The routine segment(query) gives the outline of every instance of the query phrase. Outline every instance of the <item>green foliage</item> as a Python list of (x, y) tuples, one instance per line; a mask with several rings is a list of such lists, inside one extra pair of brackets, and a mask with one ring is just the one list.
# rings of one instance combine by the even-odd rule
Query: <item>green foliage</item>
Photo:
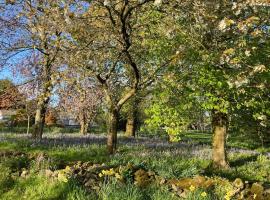
[(144, 198), (143, 194), (142, 193), (139, 188), (133, 185), (129, 184), (126, 186), (121, 185), (115, 181), (111, 181), (113, 182), (105, 183), (103, 184), (101, 189), (99, 193), (99, 198), (105, 200), (116, 200), (120, 199), (135, 200), (140, 200)]
[(92, 200), (96, 199), (96, 195), (90, 192), (85, 190), (83, 187), (79, 186), (77, 182), (73, 179), (68, 182), (66, 187), (65, 189), (67, 193), (65, 194), (63, 194), (63, 198), (66, 198), (68, 200)]
[(23, 156), (15, 156), (11, 158), (2, 158), (1, 161), (3, 164), (3, 165), (14, 173), (15, 172), (21, 171), (24, 168), (28, 168), (30, 165), (30, 160), (27, 156), (21, 155)]
[[(4, 193), (8, 191), (13, 186), (14, 182), (14, 181), (11, 176), (11, 170), (8, 166), (4, 165), (1, 162), (0, 164), (0, 172), (1, 170), (0, 177), (0, 194), (3, 194)], [(0, 196), (1, 198), (1, 195)]]

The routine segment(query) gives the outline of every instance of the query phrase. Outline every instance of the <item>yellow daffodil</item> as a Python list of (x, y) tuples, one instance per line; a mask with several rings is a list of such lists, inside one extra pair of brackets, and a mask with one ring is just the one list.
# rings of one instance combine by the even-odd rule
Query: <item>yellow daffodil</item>
[(230, 196), (226, 195), (225, 195), (224, 199), (226, 200), (230, 200), (231, 199)]
[(115, 174), (114, 169), (112, 168), (109, 170), (102, 170), (102, 174), (106, 176), (107, 174), (107, 176), (111, 176)]
[(257, 195), (258, 194), (254, 194), (253, 197), (253, 199), (256, 199)]
[(189, 189), (192, 193), (195, 189), (195, 188), (192, 184), (189, 188)]
[(122, 177), (119, 173), (115, 173), (115, 177), (118, 179), (122, 179)]
[(207, 195), (207, 193), (206, 192), (202, 192), (201, 195), (202, 197), (206, 197)]

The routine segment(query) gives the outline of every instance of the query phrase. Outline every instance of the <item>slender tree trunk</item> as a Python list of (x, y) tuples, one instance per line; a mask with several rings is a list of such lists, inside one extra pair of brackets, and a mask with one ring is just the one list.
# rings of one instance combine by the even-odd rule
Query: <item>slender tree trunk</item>
[(213, 112), (212, 110), (212, 118), (213, 138), (213, 167), (216, 168), (228, 168), (229, 166), (227, 161), (226, 148), (226, 141), (228, 125), (228, 118), (227, 114), (222, 113), (218, 111), (214, 110)]
[(27, 115), (27, 136), (29, 134), (30, 128), (30, 115)]
[(116, 109), (110, 109), (108, 119), (107, 131), (108, 130), (107, 146), (109, 154), (114, 154), (116, 150), (117, 144), (117, 135), (118, 121), (119, 111)]

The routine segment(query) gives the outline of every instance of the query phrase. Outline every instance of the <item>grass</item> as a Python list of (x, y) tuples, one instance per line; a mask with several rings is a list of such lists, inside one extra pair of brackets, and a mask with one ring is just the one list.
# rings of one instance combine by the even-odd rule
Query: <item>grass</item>
[[(100, 191), (96, 194), (87, 190), (75, 180), (71, 180), (67, 182), (63, 182), (56, 180), (52, 180), (39, 173), (39, 167), (36, 160), (31, 159), (31, 155), (46, 154), (49, 158), (45, 163), (41, 163), (43, 168), (58, 169), (63, 168), (67, 165), (78, 161), (105, 164), (114, 166), (124, 165), (129, 162), (143, 167), (149, 170), (154, 171), (164, 178), (177, 179), (184, 177), (192, 177), (198, 175), (206, 175), (212, 177), (218, 176), (233, 180), (237, 178), (252, 182), (263, 182), (270, 185), (270, 158), (262, 154), (254, 154), (253, 152), (238, 150), (231, 150), (229, 154), (229, 159), (231, 168), (227, 170), (214, 170), (210, 168), (211, 158), (209, 154), (211, 151), (208, 146), (203, 145), (199, 146), (195, 145), (185, 146), (162, 146), (152, 147), (145, 145), (129, 145), (122, 142), (118, 149), (118, 153), (113, 156), (108, 156), (106, 150), (106, 145), (101, 143), (89, 144), (77, 144), (62, 145), (54, 144), (50, 145), (46, 144), (35, 144), (27, 139), (10, 136), (7, 140), (0, 141), (0, 153), (5, 151), (26, 153), (19, 156), (0, 157), (0, 199), (6, 200), (11, 199), (25, 199), (60, 200), (64, 199), (75, 200), (97, 199), (104, 200), (116, 200), (120, 199), (137, 200), (151, 199), (156, 200), (180, 199), (174, 195), (166, 188), (154, 185), (147, 188), (140, 188), (131, 184), (124, 185), (114, 181), (101, 183)], [(208, 144), (212, 135), (206, 134), (194, 134), (185, 136), (184, 140), (191, 139), (197, 143)], [(211, 189), (203, 199), (222, 199), (224, 195)], [(191, 196), (187, 196), (187, 199), (202, 199), (201, 193), (204, 191), (197, 190)], [(27, 169), (30, 173), (28, 178), (21, 177), (20, 173)], [(247, 143), (246, 147), (251, 147)]]
[[(262, 147), (261, 141), (258, 140), (258, 137), (254, 137), (250, 135), (238, 134), (230, 134), (227, 140), (227, 146), (233, 148), (251, 149), (255, 150), (256, 149), (261, 151), (270, 150), (270, 145), (266, 146), (267, 147)], [(210, 133), (204, 133), (192, 132), (188, 132), (190, 133), (185, 133), (182, 138), (185, 141), (189, 141), (196, 142), (200, 144), (206, 144), (211, 145), (212, 141), (212, 134)]]

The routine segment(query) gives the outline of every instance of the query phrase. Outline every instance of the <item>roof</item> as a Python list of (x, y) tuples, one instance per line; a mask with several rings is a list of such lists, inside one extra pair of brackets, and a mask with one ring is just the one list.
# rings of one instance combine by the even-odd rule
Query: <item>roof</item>
[(0, 115), (3, 115), (1, 116), (6, 115), (15, 115), (17, 111), (18, 110), (12, 109), (8, 110), (0, 110)]

